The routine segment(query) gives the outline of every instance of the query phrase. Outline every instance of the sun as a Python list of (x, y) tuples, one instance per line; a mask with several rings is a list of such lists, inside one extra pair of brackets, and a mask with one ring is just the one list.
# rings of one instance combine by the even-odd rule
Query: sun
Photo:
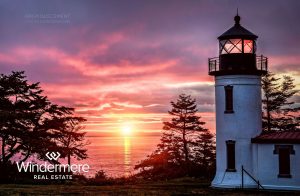
[(133, 131), (133, 127), (132, 124), (131, 124), (127, 122), (128, 123), (124, 123), (121, 125), (121, 129), (122, 135), (127, 136), (128, 136), (132, 135)]

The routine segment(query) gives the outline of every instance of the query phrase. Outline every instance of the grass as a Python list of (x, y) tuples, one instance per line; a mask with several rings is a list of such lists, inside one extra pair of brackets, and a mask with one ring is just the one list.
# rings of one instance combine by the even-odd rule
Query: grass
[(73, 185), (30, 185), (8, 184), (4, 184), (0, 185), (0, 195), (17, 195), (15, 196), (22, 195), (78, 195), (93, 195), (91, 196), (100, 195), (128, 195), (132, 196), (139, 195), (137, 196), (150, 195), (195, 195), (257, 195), (255, 196), (264, 195), (299, 195), (299, 192), (282, 192), (268, 191), (246, 190), (227, 190), (213, 189), (209, 187), (209, 183), (200, 180), (188, 179), (179, 179), (165, 182), (157, 182), (141, 183), (126, 185), (115, 185), (95, 186)]

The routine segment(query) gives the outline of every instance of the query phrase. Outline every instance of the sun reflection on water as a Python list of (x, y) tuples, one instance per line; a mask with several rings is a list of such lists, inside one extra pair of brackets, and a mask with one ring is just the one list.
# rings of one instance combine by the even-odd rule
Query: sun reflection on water
[(124, 137), (124, 173), (125, 177), (128, 177), (130, 175), (131, 167), (131, 137)]

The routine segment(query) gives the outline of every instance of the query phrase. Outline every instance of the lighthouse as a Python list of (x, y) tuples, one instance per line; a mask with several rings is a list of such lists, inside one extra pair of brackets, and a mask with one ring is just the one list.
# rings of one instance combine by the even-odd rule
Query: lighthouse
[[(256, 55), (256, 43), (258, 36), (249, 31), (240, 24), (241, 19), (239, 15), (234, 16), (234, 26), (218, 37), (219, 45), (219, 57), (209, 58), (209, 75), (214, 76), (215, 80), (215, 95), (216, 117), (216, 174), (211, 187), (226, 188), (239, 188), (242, 186), (248, 188), (252, 188), (258, 185), (251, 177), (256, 175), (256, 158), (257, 154), (251, 143), (251, 139), (260, 134), (262, 130), (261, 78), (267, 71), (267, 58), (261, 55)], [(245, 170), (249, 175), (243, 176)]]

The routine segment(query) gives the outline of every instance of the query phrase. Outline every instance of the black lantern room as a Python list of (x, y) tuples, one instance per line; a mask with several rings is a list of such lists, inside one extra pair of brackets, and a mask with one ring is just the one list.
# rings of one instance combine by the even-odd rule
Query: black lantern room
[(234, 26), (218, 37), (219, 43), (219, 57), (209, 58), (209, 75), (213, 75), (217, 76), (222, 75), (234, 75), (238, 74), (247, 75), (263, 75), (267, 73), (267, 58), (261, 55), (259, 56), (256, 55), (256, 40), (258, 36), (252, 33), (240, 25), (240, 16), (236, 15), (234, 18), (235, 22)]

